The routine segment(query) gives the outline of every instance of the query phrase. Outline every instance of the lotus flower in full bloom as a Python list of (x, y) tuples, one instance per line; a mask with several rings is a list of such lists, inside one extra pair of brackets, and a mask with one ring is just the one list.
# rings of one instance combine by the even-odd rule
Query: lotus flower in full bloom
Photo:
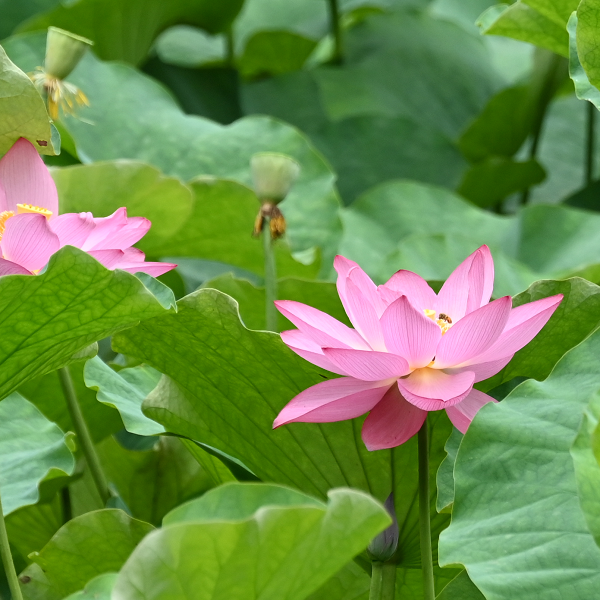
[(86, 251), (109, 269), (122, 269), (133, 273), (144, 272), (155, 277), (172, 269), (177, 265), (157, 262), (145, 262), (145, 254), (132, 246), (146, 234), (151, 225), (150, 221), (141, 217), (127, 217), (126, 208), (121, 208), (107, 218), (94, 218), (90, 212), (58, 215), (59, 202), (56, 187), (50, 174), (33, 145), (24, 138), (20, 138), (0, 161), (0, 276), (12, 274), (36, 274), (46, 265), (51, 255), (65, 245), (71, 245)]
[(356, 263), (341, 256), (336, 257), (334, 265), (338, 274), (337, 287), (341, 300), (354, 330), (321, 311), (295, 301), (277, 301), (277, 308), (299, 329), (282, 332), (282, 340), (297, 354), (316, 365), (341, 376), (315, 385), (299, 394), (286, 405), (275, 420), (274, 427), (294, 422), (330, 422), (351, 419), (369, 412), (362, 429), (362, 437), (369, 450), (389, 448), (402, 444), (418, 432), (429, 411), (445, 409), (452, 423), (464, 434), (480, 407), (495, 400), (472, 386), (499, 372), (513, 357), (514, 353), (531, 341), (546, 323), (562, 300), (561, 294), (513, 308), (510, 295), (490, 302), (493, 287), (494, 267), (489, 247), (482, 246), (465, 260), (450, 276), (437, 295), (422, 277), (409, 271), (397, 271), (385, 285), (376, 286)]

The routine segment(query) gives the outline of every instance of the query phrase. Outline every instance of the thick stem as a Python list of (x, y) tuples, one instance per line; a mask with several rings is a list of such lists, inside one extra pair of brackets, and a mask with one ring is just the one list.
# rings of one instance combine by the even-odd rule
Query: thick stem
[(370, 588), (369, 600), (382, 600), (383, 582), (383, 569), (384, 563), (377, 561), (373, 561), (372, 564), (371, 583)]
[(14, 565), (10, 549), (8, 537), (2, 508), (1, 497), (0, 499), (0, 552), (4, 569), (12, 596), (12, 600), (23, 600), (18, 578)]
[(340, 23), (340, 18), (338, 0), (328, 0), (329, 7), (330, 27), (331, 33), (334, 40), (334, 53), (331, 61), (336, 64), (341, 64), (343, 61), (343, 52), (342, 33)]
[(383, 563), (382, 584), (381, 600), (395, 600), (396, 565), (395, 563), (389, 562)]
[(418, 434), (418, 456), (419, 478), (419, 509), (420, 531), (421, 557), (423, 579), (424, 595), (424, 600), (434, 600), (435, 596), (431, 537), (430, 514), (429, 466), (429, 455), (428, 424), (426, 419)]
[(591, 102), (588, 102), (587, 109), (586, 145), (585, 168), (585, 182), (586, 186), (592, 182), (594, 174), (595, 150), (595, 120), (597, 109)]
[(104, 507), (111, 496), (106, 478), (103, 471), (90, 434), (79, 405), (73, 383), (68, 366), (61, 368), (58, 372), (63, 392), (75, 431), (98, 492)]
[(266, 310), (266, 329), (270, 331), (277, 331), (277, 311), (274, 302), (277, 298), (277, 285), (276, 264), (273, 249), (272, 239), (270, 233), (270, 218), (266, 217), (265, 220), (262, 233), (264, 250), (265, 264), (265, 288)]

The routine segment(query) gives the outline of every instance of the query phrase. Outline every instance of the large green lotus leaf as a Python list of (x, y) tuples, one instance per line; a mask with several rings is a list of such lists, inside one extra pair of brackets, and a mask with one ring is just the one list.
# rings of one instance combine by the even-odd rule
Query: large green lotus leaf
[[(113, 594), (124, 600), (163, 598), (167, 595), (173, 600), (192, 597), (205, 599), (248, 598), (301, 600), (316, 590), (368, 544), (370, 539), (390, 523), (389, 516), (381, 505), (362, 492), (342, 489), (329, 492), (328, 506), (265, 506), (252, 517), (243, 520), (179, 521), (154, 532), (143, 540), (120, 571)], [(243, 488), (239, 494), (243, 503)]]
[(56, 184), (60, 200), (61, 213), (90, 211), (97, 217), (108, 216), (120, 207), (127, 207), (128, 216), (143, 216), (152, 222), (152, 228), (136, 246), (144, 250), (146, 246), (158, 245), (176, 235), (188, 220), (192, 211), (193, 199), (190, 188), (175, 178), (163, 176), (158, 169), (137, 161), (120, 160), (52, 169), (51, 173)]
[[(320, 87), (336, 76), (335, 69), (328, 67), (309, 71), (300, 71), (283, 76), (266, 79), (244, 84), (241, 89), (243, 109), (247, 113), (270, 114), (295, 125), (308, 134), (313, 142), (331, 163), (339, 176), (338, 187), (346, 204), (351, 203), (360, 193), (382, 181), (404, 177), (441, 185), (454, 185), (458, 183), (465, 164), (452, 141), (429, 123), (412, 116), (398, 116), (391, 114), (356, 114), (337, 120), (329, 118)], [(360, 96), (354, 92), (350, 101), (360, 102)], [(373, 112), (367, 106), (366, 113)], [(430, 168), (433, 162), (437, 168)], [(410, 138), (411, 144), (405, 142)]]
[(127, 0), (126, 5), (120, 0), (76, 0), (75, 2), (63, 3), (49, 11), (36, 16), (19, 28), (20, 31), (31, 31), (44, 30), (51, 26), (56, 26), (91, 39), (94, 43), (94, 51), (105, 60), (121, 60), (136, 64), (143, 62), (156, 36), (163, 30), (176, 23), (186, 23), (198, 26), (213, 32), (223, 30), (230, 24), (241, 8), (242, 0), (222, 0), (217, 4), (209, 0), (171, 0), (167, 3), (160, 0)]
[(150, 524), (131, 518), (123, 510), (105, 509), (79, 516), (65, 524), (39, 553), (35, 553), (29, 557), (33, 562), (20, 575), (21, 587), (25, 600), (61, 600), (66, 596), (80, 590), (92, 579), (102, 574), (118, 571), (138, 544), (153, 528)]
[(88, 600), (92, 599), (97, 600), (111, 600), (111, 596), (112, 590), (117, 579), (117, 573), (106, 573), (97, 577), (96, 577), (88, 582), (84, 589), (68, 596), (68, 597), (63, 600)]
[(0, 486), (2, 493), (2, 505), (5, 516), (22, 507), (36, 503), (39, 499), (39, 483), (48, 476), (55, 477), (72, 475), (75, 465), (74, 458), (66, 443), (64, 434), (59, 427), (45, 418), (37, 408), (15, 392), (0, 404)]
[(123, 369), (117, 372), (107, 365), (98, 357), (94, 357), (86, 363), (84, 371), (85, 386), (96, 391), (98, 401), (118, 410), (128, 431), (137, 435), (149, 436), (159, 434), (165, 431), (162, 426), (141, 413), (141, 403), (156, 386), (160, 378), (160, 373), (152, 368), (143, 365), (136, 367)]
[(0, 329), (0, 398), (6, 396), (28, 380), (52, 371), (68, 363), (73, 355), (90, 344), (115, 332), (162, 313), (171, 307), (162, 305), (137, 277), (123, 271), (109, 271), (85, 252), (67, 246), (52, 256), (45, 272), (37, 276), (10, 275), (0, 278), (0, 309), (4, 316)]
[[(29, 380), (19, 387), (18, 392), (36, 406), (48, 420), (54, 422), (64, 431), (75, 431), (68, 410), (59, 376), (57, 370), (45, 375)], [(85, 361), (79, 361), (71, 364), (69, 368), (76, 392), (79, 404), (91, 434), (94, 441), (99, 442), (106, 437), (122, 429), (123, 425), (121, 418), (112, 410), (97, 401), (94, 392), (86, 387), (83, 376)]]
[(153, 448), (145, 451), (126, 450), (112, 438), (105, 439), (98, 447), (98, 453), (106, 476), (135, 518), (159, 526), (164, 515), (178, 505), (205, 492), (211, 485), (211, 481), (195, 459), (182, 444), (180, 440), (171, 436), (161, 436)]
[(43, 154), (53, 155), (61, 151), (59, 138), (53, 139), (53, 132), (44, 102), (29, 77), (10, 60), (4, 49), (0, 45), (0, 156), (4, 155), (20, 137), (26, 138)]
[(598, 37), (597, 22), (600, 12), (600, 5), (595, 0), (582, 0), (573, 10), (577, 9), (576, 24), (576, 50), (582, 65), (591, 84), (598, 88), (600, 85), (600, 53), (598, 43)]
[[(264, 270), (264, 254), (262, 240), (251, 236), (260, 205), (253, 191), (244, 185), (223, 179), (201, 178), (190, 183), (194, 198), (192, 212), (183, 228), (170, 238), (140, 246), (153, 256), (172, 257), (197, 257), (232, 265), (263, 276)], [(291, 257), (289, 243), (284, 239), (274, 243), (278, 274), (283, 275), (295, 275), (310, 278), (315, 276), (319, 267), (317, 260), (309, 265), (302, 264)], [(292, 230), (288, 237), (293, 248), (295, 239), (298, 244), (310, 243), (310, 234), (299, 221), (302, 217), (298, 214), (294, 218), (294, 208), (284, 201), (281, 206)], [(295, 233), (291, 225), (294, 219), (300, 224)], [(321, 236), (324, 241), (327, 233), (323, 230)]]
[(442, 591), (437, 597), (437, 600), (485, 600), (485, 598), (479, 590), (470, 579), (466, 571), (462, 571), (459, 575), (454, 578)]
[(367, 573), (354, 562), (350, 562), (342, 569), (315, 592), (308, 596), (306, 600), (368, 600), (369, 596), (371, 579)]
[(516, 377), (525, 377), (541, 380), (546, 379), (558, 361), (570, 350), (587, 338), (600, 324), (600, 288), (591, 282), (578, 278), (573, 278), (565, 281), (540, 281), (533, 284), (525, 291), (514, 297), (512, 306), (518, 306), (560, 293), (565, 297), (547, 324), (532, 342), (517, 352), (509, 364), (497, 375), (477, 386), (485, 392)]
[(477, 22), (483, 34), (504, 36), (527, 42), (552, 51), (562, 56), (568, 57), (569, 51), (569, 41), (565, 26), (560, 25), (521, 1), (517, 0), (513, 5), (499, 4), (491, 7), (482, 14)]
[[(304, 492), (322, 498), (332, 487), (349, 486), (367, 491), (383, 502), (391, 491), (391, 451), (368, 452), (360, 438), (361, 419), (329, 424), (294, 424), (272, 431), (272, 422), (285, 404), (301, 391), (331, 376), (297, 357), (273, 333), (248, 331), (240, 321), (236, 305), (231, 298), (215, 290), (203, 289), (181, 300), (176, 318), (160, 318), (112, 338), (115, 350), (138, 358), (167, 375), (145, 401), (143, 407), (145, 414), (164, 425), (167, 431), (208, 445), (239, 459), (262, 480), (290, 485)], [(416, 567), (420, 561), (418, 513), (417, 439), (413, 439), (393, 450), (397, 486), (396, 509), (401, 532), (399, 558), (401, 566)], [(452, 428), (444, 412), (430, 414), (431, 443), (432, 521), (435, 541), (440, 530), (447, 524), (448, 516), (435, 513), (435, 473), (445, 454), (443, 446)]]
[(540, 13), (554, 22), (561, 27), (565, 27), (573, 11), (575, 11), (580, 3), (580, 0), (522, 0), (524, 4), (529, 5)]
[[(266, 330), (265, 303), (265, 296), (264, 287), (257, 287), (247, 280), (235, 278), (232, 274), (226, 274), (203, 283), (203, 287), (216, 289), (232, 297), (239, 303), (240, 311), (240, 317), (248, 329), (259, 330)], [(350, 326), (350, 323), (339, 298), (336, 286), (331, 283), (312, 281), (290, 278), (278, 280), (278, 297), (287, 300), (292, 300), (312, 306), (328, 314)], [(292, 329), (293, 325), (284, 317), (278, 313), (278, 330)]]
[(441, 463), (437, 473), (437, 502), (436, 507), (439, 512), (451, 512), (454, 499), (454, 466), (458, 449), (462, 440), (463, 436), (459, 430), (454, 427), (452, 432), (446, 443), (445, 448), (447, 455)]
[(18, 2), (14, 2), (10, 0), (0, 0), (0, 8), (3, 17), (0, 23), (0, 39), (3, 39), (11, 35), (16, 27), (24, 21), (42, 10), (48, 10), (59, 4), (60, 0), (22, 0)]
[[(247, 186), (251, 185), (250, 158), (255, 152), (274, 151), (290, 155), (300, 163), (302, 170), (299, 178), (281, 207), (287, 219), (289, 238), (293, 252), (301, 252), (317, 246), (322, 248), (329, 265), (335, 252), (341, 227), (338, 214), (339, 200), (334, 186), (335, 176), (328, 164), (301, 133), (291, 126), (266, 116), (246, 117), (226, 127), (209, 120), (184, 114), (167, 91), (155, 81), (127, 65), (100, 62), (92, 53), (88, 53), (69, 78), (88, 95), (91, 106), (85, 109), (85, 120), (93, 121), (93, 125), (78, 119), (65, 117), (63, 124), (75, 142), (79, 158), (85, 163), (122, 158), (138, 159), (158, 167), (162, 172), (186, 181), (200, 175), (234, 180)], [(5, 45), (8, 53), (22, 68), (28, 69), (43, 56), (43, 38), (38, 33), (12, 37)]]
[(440, 537), (440, 563), (465, 565), (472, 580), (487, 598), (525, 600), (543, 597), (549, 600), (567, 600), (594, 597), (600, 583), (600, 549), (594, 542), (580, 504), (574, 465), (570, 451), (579, 429), (584, 412), (600, 388), (597, 358), (600, 347), (600, 334), (596, 333), (571, 351), (559, 363), (545, 382), (527, 381), (519, 386), (499, 404), (489, 404), (478, 413), (461, 443), (455, 465), (455, 498), (451, 525)]
[(457, 189), (458, 193), (478, 206), (485, 208), (493, 206), (511, 194), (527, 189), (543, 181), (546, 175), (544, 170), (536, 160), (517, 161), (504, 157), (489, 157), (471, 167), (465, 174)]
[(600, 90), (591, 84), (589, 79), (578, 56), (577, 43), (577, 35), (578, 17), (575, 11), (569, 19), (567, 26), (567, 30), (569, 34), (569, 73), (574, 85), (576, 94), (579, 99), (591, 101), (597, 108), (600, 108)]

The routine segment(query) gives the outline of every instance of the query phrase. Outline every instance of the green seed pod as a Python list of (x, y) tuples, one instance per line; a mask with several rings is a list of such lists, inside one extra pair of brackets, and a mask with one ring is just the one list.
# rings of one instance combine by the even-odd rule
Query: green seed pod
[(287, 155), (276, 153), (265, 152), (254, 154), (250, 159), (255, 191), (262, 203), (266, 201), (276, 204), (282, 201), (287, 195), (293, 183), (297, 178), (300, 172), (300, 166), (297, 162)]
[(63, 80), (70, 74), (80, 61), (89, 46), (93, 45), (92, 41), (88, 39), (55, 27), (49, 27), (47, 36), (46, 51), (44, 70), (51, 77)]

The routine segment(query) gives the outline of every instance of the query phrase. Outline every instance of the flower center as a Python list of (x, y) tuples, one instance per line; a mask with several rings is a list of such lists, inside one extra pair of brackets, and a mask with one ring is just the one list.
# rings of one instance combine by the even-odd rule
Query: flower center
[(425, 315), (432, 320), (437, 323), (441, 330), (443, 336), (452, 326), (452, 320), (447, 314), (443, 313), (437, 314), (437, 320), (436, 317), (436, 311), (429, 309), (424, 309)]
[(0, 213), (0, 240), (1, 240), (6, 228), (6, 222), (10, 217), (14, 216), (14, 212), (12, 211), (4, 211)]

